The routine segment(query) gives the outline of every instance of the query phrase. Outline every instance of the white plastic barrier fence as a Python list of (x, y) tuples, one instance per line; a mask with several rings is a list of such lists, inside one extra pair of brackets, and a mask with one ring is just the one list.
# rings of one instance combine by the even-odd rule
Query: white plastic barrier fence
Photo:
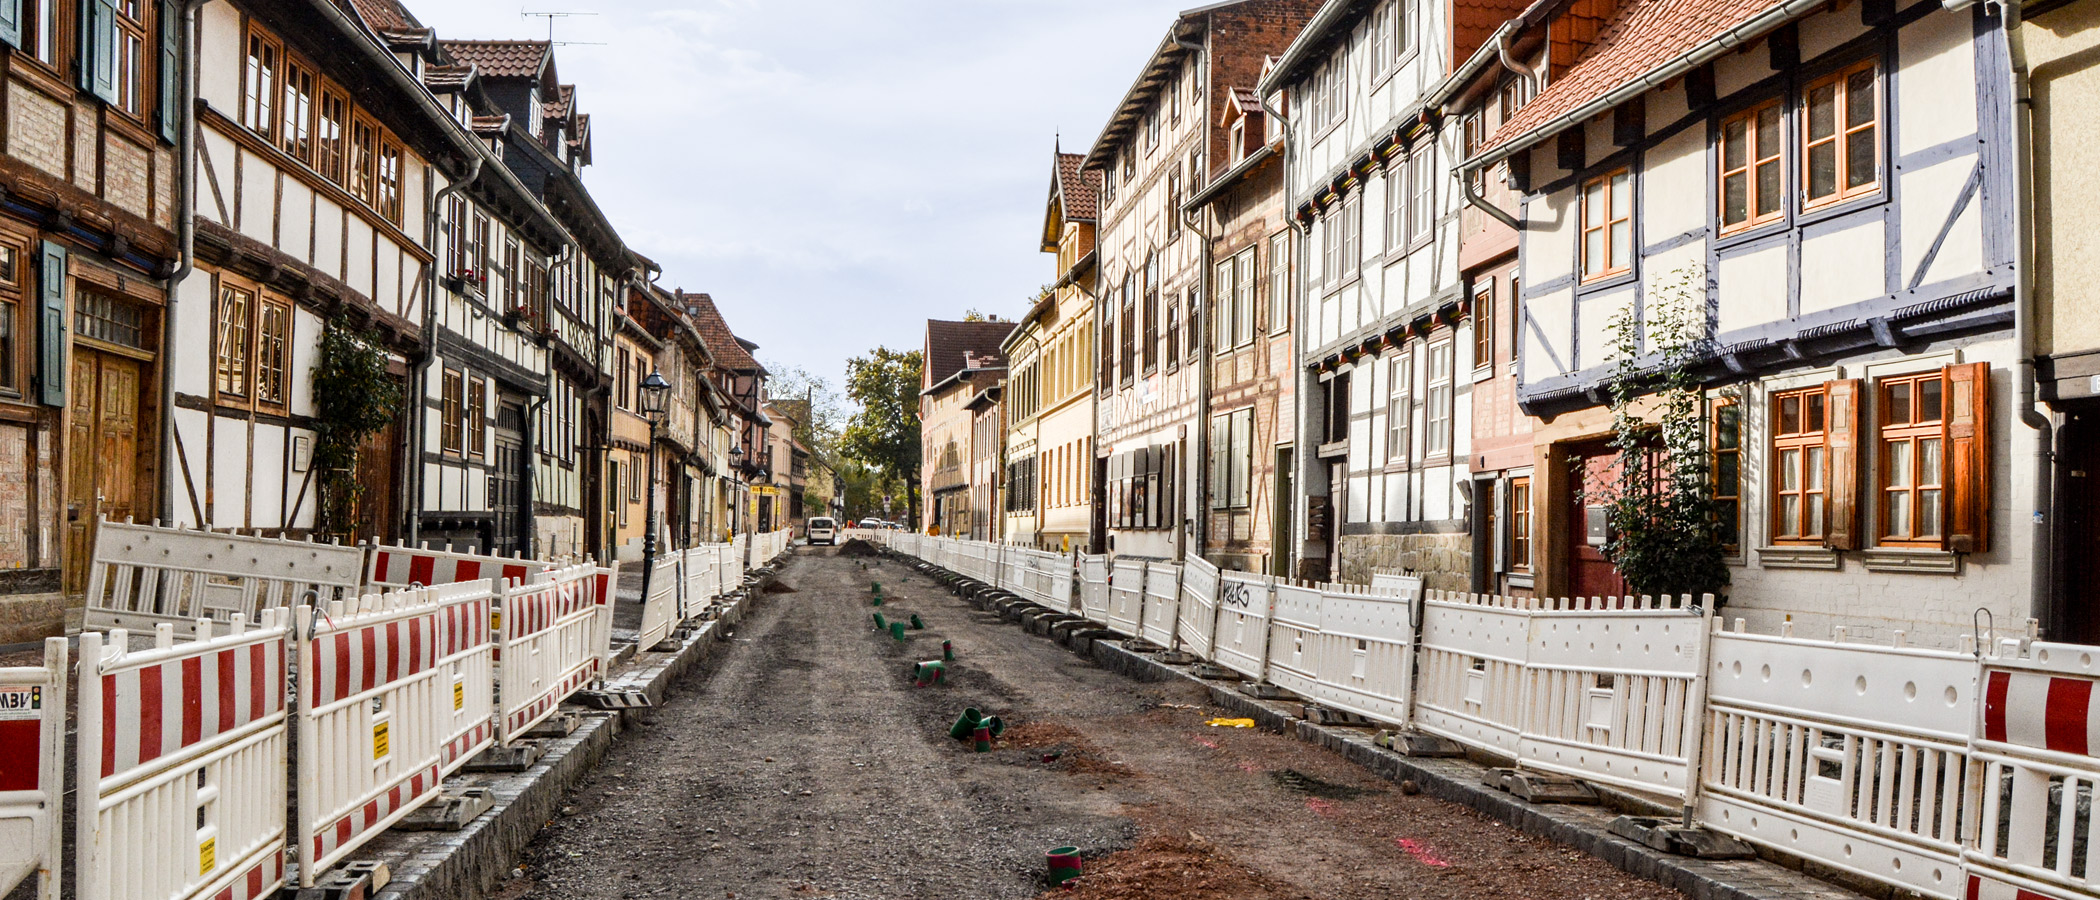
[(179, 624), (185, 634), (198, 618), (227, 624), (238, 614), (253, 622), (263, 609), (340, 599), (358, 593), (363, 550), (335, 544), (238, 535), (104, 520), (98, 524), (89, 575), (84, 624), (91, 629), (119, 628), (149, 630), (162, 623)]
[(1044, 602), (1045, 607), (1070, 614), (1078, 612), (1078, 600), (1074, 588), (1074, 558), (1066, 554), (1051, 552), (1048, 559), (1043, 564), (1046, 568), (1044, 579), (1048, 596)]
[(1528, 654), (1532, 601), (1506, 597), (1428, 591), (1424, 598), (1419, 641), (1419, 669), (1414, 706), (1415, 725), (1425, 731), (1512, 757), (1517, 756), (1523, 711), (1524, 667)]
[(681, 619), (689, 619), (702, 614), (712, 605), (719, 593), (716, 571), (717, 551), (709, 544), (688, 548), (679, 555), (679, 615)]
[(127, 632), (81, 634), (77, 704), (75, 896), (82, 900), (179, 900), (202, 897), (262, 900), (284, 884), (288, 778), (286, 660), (291, 610), (270, 607), (255, 628), (234, 617), (223, 636), (212, 637), (209, 622), (193, 623), (195, 640), (176, 645), (174, 625), (158, 626), (155, 649), (127, 653)]
[(727, 566), (724, 573), (726, 583), (731, 586), (729, 590), (733, 591), (741, 588), (745, 574), (748, 568), (748, 536), (736, 535), (731, 542), (726, 557)]
[(1966, 653), (1744, 633), (1740, 619), (1734, 631), (1711, 635), (1706, 735), (1696, 813), (1698, 821), (1720, 832), (1930, 896), (1960, 897), (1961, 807), (1971, 783), (1966, 744), (1974, 719), (1976, 661)]
[(1136, 637), (1140, 632), (1143, 624), (1144, 588), (1147, 566), (1143, 560), (1117, 558), (1113, 564), (1108, 594), (1109, 602), (1103, 618), (1107, 627), (1121, 634)]
[(1711, 596), (1701, 605), (1687, 595), (1676, 598), (1579, 598), (1546, 601), (1529, 619), (1532, 632), (1525, 664), (1522, 729), (1517, 758), (1525, 766), (1681, 800), (1690, 797), (1688, 786), (1703, 727), (1705, 659), (1712, 616)]
[(497, 621), (498, 701), (498, 738), (507, 747), (555, 712), (562, 699), (603, 675), (608, 648), (610, 610), (593, 596), (600, 580), (610, 572), (584, 564), (554, 571), (528, 584), (506, 584), (499, 593)]
[(1182, 565), (1176, 629), (1177, 647), (1208, 660), (1212, 654), (1212, 640), (1216, 619), (1219, 572), (1217, 567), (1201, 557), (1192, 556)]
[(654, 561), (648, 580), (648, 588), (643, 600), (642, 618), (637, 638), (637, 648), (644, 650), (653, 648), (670, 636), (671, 632), (682, 619), (679, 592), (681, 585), (679, 569), (681, 553), (662, 554)]
[(2100, 892), (2100, 823), (2094, 811), (2095, 795), (2100, 789), (2100, 716), (2095, 709), (2100, 677), (2100, 647), (2035, 642), (2022, 651), (2019, 640), (1999, 641), (1981, 661), (1980, 703), (1974, 703), (1970, 760), (1981, 777), (1972, 788), (1968, 817), (1975, 823), (1974, 839), (1965, 853), (1966, 896), (1976, 898), (2088, 898)]
[(363, 594), (403, 588), (476, 581), (493, 578), (505, 581), (523, 581), (554, 568), (554, 564), (520, 557), (505, 557), (400, 545), (375, 544), (371, 545), (364, 578)]
[(1105, 556), (1081, 554), (1078, 559), (1079, 582), (1078, 603), (1078, 614), (1093, 622), (1106, 622), (1111, 596), (1110, 586), (1111, 570), (1110, 559)]
[(297, 714), (298, 841), (301, 886), (312, 886), (317, 876), (439, 794), (442, 778), (494, 742), (494, 649), (490, 628), (495, 583), (479, 580), (365, 596), (321, 611), (301, 608), (296, 612), (301, 696)]
[(1219, 665), (1252, 679), (1260, 680), (1266, 677), (1270, 631), (1269, 621), (1274, 599), (1274, 581), (1270, 577), (1245, 572), (1228, 571), (1220, 573), (1216, 622), (1213, 632), (1212, 660)]
[(1181, 566), (1175, 563), (1154, 561), (1148, 564), (1145, 582), (1145, 597), (1141, 615), (1142, 627), (1139, 637), (1157, 646), (1173, 648), (1178, 630), (1178, 611), (1180, 595)]
[(5, 895), (30, 876), (38, 878), (37, 900), (57, 900), (60, 893), (62, 836), (60, 810), (64, 796), (67, 671), (68, 644), (62, 637), (46, 640), (43, 666), (0, 667), (0, 895)]
[(1272, 683), (1329, 706), (1392, 724), (1407, 724), (1410, 713), (1410, 690), (1414, 665), (1414, 603), (1406, 596), (1389, 596), (1369, 588), (1339, 585), (1280, 585), (1276, 587), (1268, 678)]

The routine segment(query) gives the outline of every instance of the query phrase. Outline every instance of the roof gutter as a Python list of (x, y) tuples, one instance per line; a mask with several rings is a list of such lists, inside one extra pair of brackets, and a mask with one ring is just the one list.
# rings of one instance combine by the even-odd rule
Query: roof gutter
[(1461, 163), (1459, 167), (1462, 172), (1480, 169), (1509, 158), (1519, 152), (1582, 122), (1652, 90), (1760, 37), (1782, 24), (1827, 5), (1827, 0), (1788, 0), (1771, 8), (1701, 44), (1666, 65), (1645, 73), (1598, 98), (1552, 118), (1528, 131), (1518, 139), (1507, 141)]

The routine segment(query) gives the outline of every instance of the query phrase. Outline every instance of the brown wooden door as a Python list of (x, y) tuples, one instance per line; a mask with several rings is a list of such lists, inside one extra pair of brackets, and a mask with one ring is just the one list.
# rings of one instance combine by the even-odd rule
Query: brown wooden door
[(1605, 444), (1593, 444), (1571, 451), (1572, 467), (1579, 475), (1568, 499), (1571, 507), (1564, 539), (1568, 547), (1570, 593), (1576, 597), (1620, 596), (1628, 592), (1625, 581), (1603, 552), (1602, 543), (1610, 536), (1604, 521), (1608, 500), (1604, 495), (1616, 482), (1618, 453)]
[(356, 474), (361, 487), (352, 518), (353, 540), (375, 539), (383, 542), (396, 540), (399, 534), (398, 505), (396, 486), (402, 449), (401, 424), (397, 419), (368, 436), (359, 449)]
[(142, 430), (141, 399), (145, 384), (145, 363), (84, 348), (74, 349), (67, 447), (67, 590), (74, 593), (85, 591), (87, 566), (94, 537), (94, 525), (101, 517), (122, 521), (146, 509), (140, 482), (139, 441)]

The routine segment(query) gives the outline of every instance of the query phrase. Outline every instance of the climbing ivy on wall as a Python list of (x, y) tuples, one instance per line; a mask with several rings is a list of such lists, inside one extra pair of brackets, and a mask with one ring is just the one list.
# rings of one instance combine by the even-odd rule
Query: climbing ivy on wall
[(313, 461), (321, 481), (318, 531), (354, 540), (354, 511), (364, 488), (357, 471), (360, 451), (365, 441), (393, 421), (403, 401), (400, 385), (387, 374), (388, 356), (378, 335), (358, 329), (340, 317), (330, 322), (323, 335), (313, 373), (315, 449)]

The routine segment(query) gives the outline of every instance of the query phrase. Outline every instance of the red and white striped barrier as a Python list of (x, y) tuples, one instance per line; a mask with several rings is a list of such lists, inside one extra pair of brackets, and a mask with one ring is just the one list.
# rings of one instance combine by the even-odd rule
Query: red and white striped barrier
[(85, 633), (80, 638), (76, 773), (76, 896), (82, 900), (218, 898), (261, 900), (284, 882), (287, 797), (286, 651), (290, 637), (289, 610), (272, 608), (254, 628), (236, 616), (223, 636), (210, 637), (210, 623), (195, 622), (197, 640), (177, 645), (172, 624), (158, 627), (155, 649), (127, 653), (128, 633)]
[(337, 600), (357, 593), (363, 552), (357, 547), (103, 520), (97, 524), (95, 544), (88, 572), (85, 626), (97, 630), (120, 628), (144, 631), (163, 623), (174, 624), (186, 635), (195, 621), (208, 618), (223, 625), (238, 616), (254, 622), (263, 609)]
[(492, 582), (484, 580), (366, 595), (354, 602), (333, 604), (325, 611), (297, 610), (299, 671), (304, 674), (297, 717), (300, 752), (297, 761), (301, 886), (312, 886), (315, 878), (394, 823), (438, 795), (442, 778), (494, 742)]
[(0, 895), (6, 894), (30, 877), (38, 878), (37, 900), (57, 900), (60, 893), (62, 832), (59, 812), (65, 793), (64, 778), (68, 647), (63, 637), (46, 640), (43, 666), (0, 667)]
[(1970, 810), (1976, 831), (1963, 855), (1970, 897), (2091, 897), (2100, 889), (2100, 819), (2090, 809), (2100, 785), (2100, 720), (2095, 714), (2096, 682), (2100, 682), (2100, 652), (2094, 647), (2035, 642), (2023, 651), (2018, 640), (2006, 640), (1982, 659), (1975, 726), (1969, 746), (1971, 765), (1981, 765), (1979, 809)]
[(610, 604), (602, 599), (609, 596), (612, 571), (585, 564), (556, 570), (526, 584), (506, 584), (499, 592), (497, 622), (498, 739), (507, 747), (555, 712), (562, 699), (603, 676), (609, 651)]
[(361, 593), (374, 593), (391, 590), (494, 579), (505, 581), (523, 581), (554, 568), (554, 564), (520, 557), (506, 557), (374, 543), (370, 544)]

